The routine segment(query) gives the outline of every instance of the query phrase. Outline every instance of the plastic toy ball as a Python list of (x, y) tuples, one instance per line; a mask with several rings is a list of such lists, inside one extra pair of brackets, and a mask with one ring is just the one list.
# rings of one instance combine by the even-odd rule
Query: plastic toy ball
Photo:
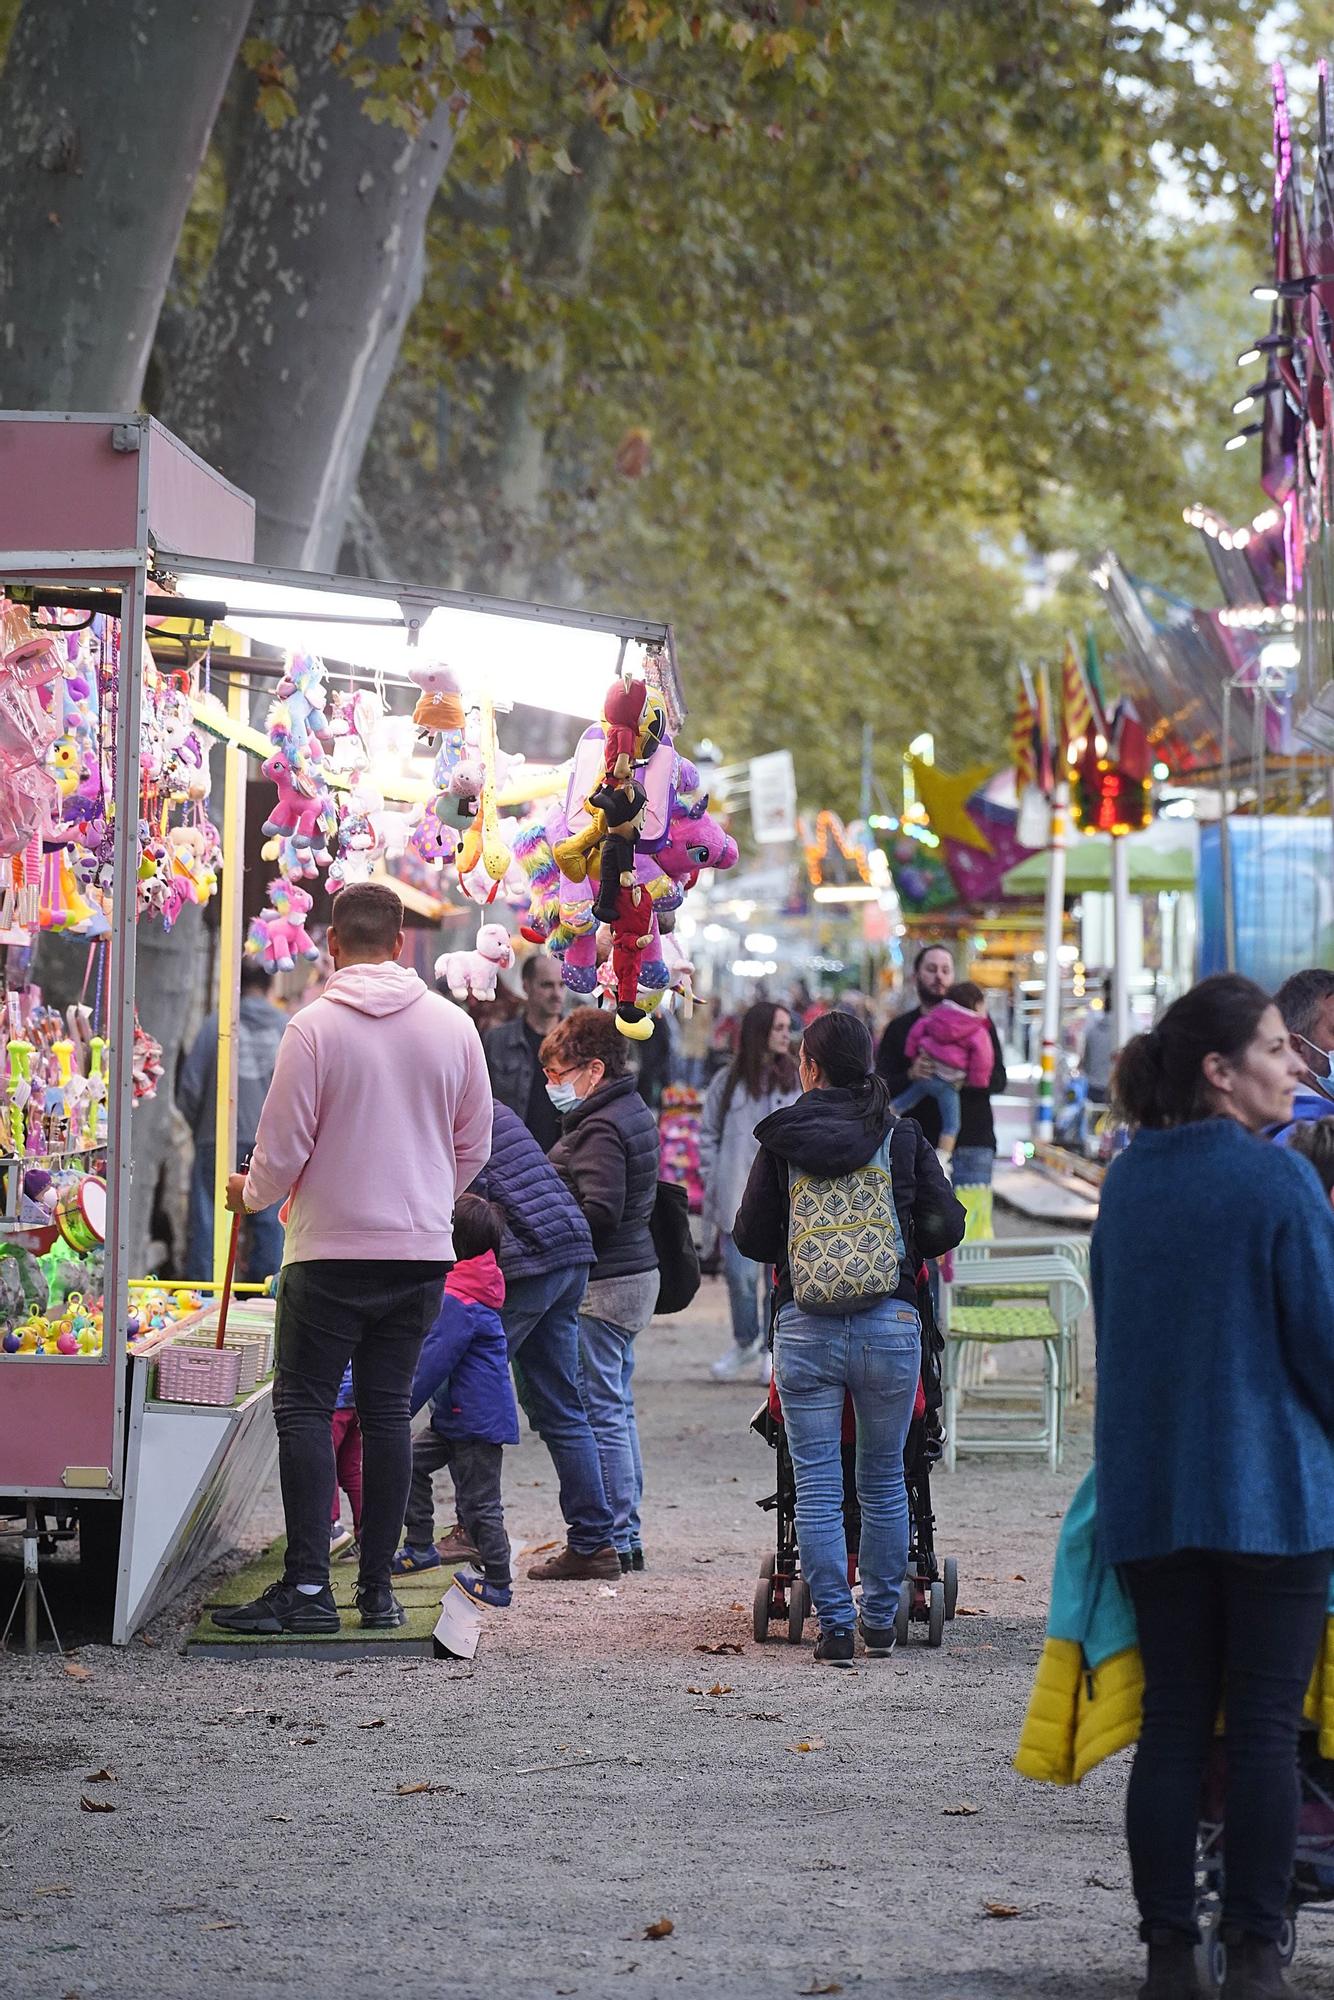
[(0, 1345), (6, 1353), (15, 1353), (21, 1351), (22, 1343), (20, 1334), (12, 1328), (7, 1330), (0, 1341)]
[(127, 1317), (126, 1325), (127, 1337), (131, 1339), (137, 1338), (141, 1331), (141, 1324), (140, 1315), (136, 1312), (130, 1312)]
[(60, 1332), (56, 1342), (57, 1351), (63, 1355), (70, 1355), (80, 1353), (78, 1337), (67, 1327)]

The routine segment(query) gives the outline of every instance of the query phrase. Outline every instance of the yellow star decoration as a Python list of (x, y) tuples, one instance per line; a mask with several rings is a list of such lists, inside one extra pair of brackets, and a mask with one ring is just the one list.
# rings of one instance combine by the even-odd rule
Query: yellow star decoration
[(949, 839), (987, 854), (993, 851), (989, 840), (966, 810), (967, 801), (994, 775), (998, 767), (987, 765), (974, 765), (958, 773), (945, 772), (914, 757), (909, 760), (917, 794), (928, 815), (931, 828), (942, 840)]

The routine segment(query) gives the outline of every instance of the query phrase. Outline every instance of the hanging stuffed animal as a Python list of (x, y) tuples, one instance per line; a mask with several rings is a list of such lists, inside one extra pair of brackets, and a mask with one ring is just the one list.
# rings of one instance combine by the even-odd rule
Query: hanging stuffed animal
[(474, 949), (443, 953), (435, 963), (435, 976), (446, 983), (453, 998), (461, 1002), (469, 997), (487, 1000), (495, 1000), (498, 974), (513, 967), (515, 957), (508, 933), (501, 924), (484, 924), (479, 928)]
[(279, 877), (268, 884), (270, 903), (252, 922), (245, 945), (247, 956), (257, 957), (266, 972), (292, 970), (298, 957), (314, 962), (320, 953), (305, 929), (306, 919), (313, 907), (311, 895), (298, 885)]
[(413, 725), (427, 735), (459, 730), (463, 727), (465, 718), (458, 680), (452, 669), (443, 663), (409, 667), (407, 677), (420, 691), (412, 718)]
[(317, 655), (299, 653), (291, 656), (287, 670), (275, 689), (277, 700), (269, 712), (265, 727), (271, 738), (289, 751), (296, 766), (304, 760), (319, 764), (324, 756), (323, 739), (329, 732), (329, 720), (325, 711), (326, 689), (324, 664)]
[(337, 824), (330, 797), (313, 777), (297, 770), (289, 753), (279, 750), (264, 761), (260, 769), (275, 783), (278, 794), (277, 802), (263, 825), (263, 832), (287, 837), (296, 848), (308, 851), (317, 862), (327, 861), (323, 838)]

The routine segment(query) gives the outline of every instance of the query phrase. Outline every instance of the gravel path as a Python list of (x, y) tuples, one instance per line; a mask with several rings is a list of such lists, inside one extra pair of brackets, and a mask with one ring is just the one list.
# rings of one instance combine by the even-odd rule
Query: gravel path
[[(645, 1518), (650, 1570), (608, 1594), (597, 1585), (524, 1585), (470, 1668), (420, 1663), (187, 1662), (177, 1651), (193, 1608), (168, 1616), (123, 1654), (85, 1646), (76, 1680), (53, 1661), (0, 1663), (0, 1995), (25, 2000), (401, 1995), (526, 2000), (863, 1993), (881, 2000), (912, 1996), (1130, 1996), (1140, 1969), (1120, 1829), (1124, 1761), (1065, 1794), (1022, 1783), (1008, 1766), (1040, 1641), (1049, 1567), (1061, 1511), (1088, 1461), (1087, 1418), (1077, 1415), (1064, 1469), (1056, 1478), (1020, 1461), (974, 1461), (935, 1482), (939, 1547), (960, 1557), (962, 1615), (934, 1654), (916, 1637), (905, 1654), (846, 1674), (813, 1667), (810, 1649), (752, 1643), (749, 1606), (770, 1523), (751, 1503), (770, 1488), (772, 1454), (746, 1428), (761, 1391), (706, 1379), (723, 1337), (724, 1292), (715, 1280), (689, 1314), (642, 1337), (638, 1387), (649, 1486)], [(530, 1437), (506, 1459), (510, 1530), (535, 1545), (557, 1534), (554, 1480), (543, 1449)], [(1301, 1963), (1308, 1993), (1334, 1996), (1334, 1922), (1305, 1917)]]

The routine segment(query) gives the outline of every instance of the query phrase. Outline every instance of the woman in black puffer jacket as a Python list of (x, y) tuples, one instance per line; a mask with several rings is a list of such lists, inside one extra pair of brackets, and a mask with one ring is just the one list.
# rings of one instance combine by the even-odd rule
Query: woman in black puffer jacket
[(580, 1311), (581, 1392), (598, 1447), (606, 1496), (614, 1518), (613, 1539), (623, 1570), (644, 1568), (639, 1509), (643, 1488), (643, 1473), (632, 1391), (635, 1337), (653, 1316), (658, 1290), (657, 1260), (650, 1227), (658, 1180), (659, 1146), (657, 1125), (628, 1070), (626, 1043), (610, 1013), (581, 1007), (543, 1040), (540, 1053), (550, 1097), (564, 1118), (563, 1135), (548, 1157), (580, 1206), (591, 1231), (595, 1260)]

